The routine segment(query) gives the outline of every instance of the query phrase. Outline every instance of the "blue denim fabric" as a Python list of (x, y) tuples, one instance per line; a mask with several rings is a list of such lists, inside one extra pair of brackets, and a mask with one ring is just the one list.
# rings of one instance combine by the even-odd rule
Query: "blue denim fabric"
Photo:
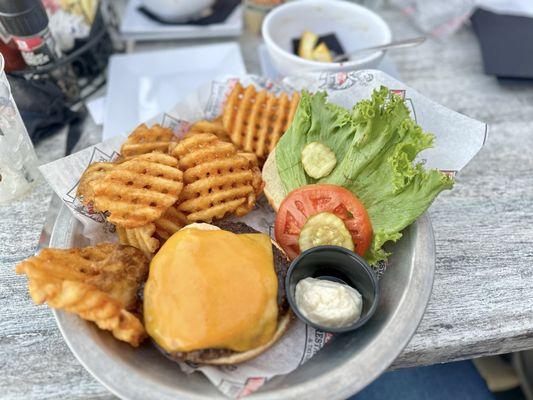
[(353, 396), (348, 400), (495, 400), (496, 398), (488, 389), (485, 382), (471, 361), (462, 361), (451, 363), (434, 365), (425, 367), (411, 368), (387, 372), (358, 394)]

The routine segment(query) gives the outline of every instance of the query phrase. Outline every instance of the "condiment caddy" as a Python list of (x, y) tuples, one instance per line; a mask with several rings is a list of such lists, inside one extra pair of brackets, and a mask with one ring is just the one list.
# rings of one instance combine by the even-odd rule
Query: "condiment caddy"
[(117, 50), (118, 46), (112, 38), (117, 25), (116, 17), (112, 8), (107, 2), (101, 2), (96, 10), (88, 37), (84, 39), (75, 39), (73, 49), (64, 53), (51, 32), (50, 20), (44, 7), (40, 0), (23, 0), (15, 2), (7, 0), (0, 0), (0, 24), (3, 25), (5, 36), (11, 38), (4, 47), (9, 46), (10, 56), (8, 61), (15, 60), (17, 56), (21, 56), (23, 63), (19, 61), (14, 67), (5, 71), (13, 77), (23, 78), (29, 81), (37, 81), (41, 80), (50, 81), (59, 87), (65, 96), (66, 103), (71, 106), (79, 103), (89, 96), (102, 86), (105, 81), (104, 73), (110, 55)]

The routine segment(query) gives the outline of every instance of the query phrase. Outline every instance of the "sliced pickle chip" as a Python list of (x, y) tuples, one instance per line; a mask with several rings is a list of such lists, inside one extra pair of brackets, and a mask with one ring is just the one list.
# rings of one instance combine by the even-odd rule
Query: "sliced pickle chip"
[(315, 141), (307, 144), (303, 149), (301, 155), (302, 164), (305, 171), (310, 177), (317, 179), (324, 177), (330, 174), (337, 162), (335, 154), (327, 145)]
[(321, 212), (310, 217), (306, 222), (301, 230), (298, 242), (302, 252), (313, 247), (324, 245), (332, 245), (344, 247), (350, 250), (354, 251), (354, 244), (350, 233), (346, 227), (342, 219), (331, 213), (327, 212)]

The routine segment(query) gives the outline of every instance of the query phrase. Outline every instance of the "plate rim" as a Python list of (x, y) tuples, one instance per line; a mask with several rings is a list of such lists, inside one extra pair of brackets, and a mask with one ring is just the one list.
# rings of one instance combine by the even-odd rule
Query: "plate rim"
[[(358, 356), (335, 368), (330, 369), (318, 378), (292, 387), (276, 389), (267, 392), (257, 391), (246, 398), (264, 400), (273, 398), (302, 399), (313, 399), (325, 397), (329, 399), (344, 399), (360, 391), (374, 380), (389, 367), (405, 348), (417, 330), (429, 302), (434, 279), (436, 260), (434, 233), (429, 215), (425, 213), (411, 225), (415, 229), (416, 236), (413, 252), (415, 265), (411, 270), (411, 283), (418, 280), (420, 291), (405, 291), (402, 299), (403, 307), (399, 309), (384, 328), (370, 342), (365, 348), (365, 352), (382, 351), (380, 337), (385, 334), (389, 336), (391, 329), (396, 337), (401, 337), (400, 346), (396, 341), (395, 348), (386, 352), (379, 362), (366, 366), (364, 379), (360, 379), (355, 382), (351, 379), (357, 370)], [(76, 346), (68, 331), (68, 318), (77, 318), (73, 315), (59, 310), (52, 309), (55, 319), (61, 333), (70, 350), (85, 369), (110, 392), (122, 399), (129, 400), (137, 399), (135, 388), (115, 382), (108, 374), (103, 374), (94, 367), (90, 356), (94, 354)], [(76, 223), (82, 225), (74, 217), (67, 206), (63, 204), (55, 222), (51, 237), (50, 247), (70, 246)], [(213, 396), (196, 395), (192, 398), (189, 393), (181, 393), (179, 398), (201, 400), (211, 399)], [(408, 317), (409, 324), (398, 324), (396, 320)], [(153, 399), (161, 398), (156, 392)], [(331, 393), (331, 387), (335, 387), (335, 393)], [(225, 398), (221, 392), (219, 398)]]

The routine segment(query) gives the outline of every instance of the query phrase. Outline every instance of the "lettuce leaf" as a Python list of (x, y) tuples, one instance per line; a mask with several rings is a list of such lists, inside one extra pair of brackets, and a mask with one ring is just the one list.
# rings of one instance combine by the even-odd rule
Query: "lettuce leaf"
[[(287, 132), (283, 135), (276, 148), (276, 160), (278, 171), (287, 193), (306, 184), (317, 183), (328, 183), (345, 187), (357, 196), (365, 206), (371, 219), (374, 234), (371, 246), (365, 255), (368, 262), (373, 265), (389, 256), (381, 247), (388, 241), (396, 241), (401, 238), (401, 231), (423, 214), (440, 192), (453, 186), (453, 179), (436, 170), (424, 170), (422, 163), (413, 163), (416, 156), (423, 150), (432, 147), (434, 136), (425, 132), (413, 121), (403, 100), (384, 87), (374, 91), (370, 99), (360, 101), (351, 111), (327, 102), (327, 93), (321, 92), (312, 95), (304, 91), (292, 124)], [(303, 168), (300, 155), (304, 146), (311, 141), (318, 141), (330, 147), (339, 161), (331, 174), (318, 180), (308, 177)]]

